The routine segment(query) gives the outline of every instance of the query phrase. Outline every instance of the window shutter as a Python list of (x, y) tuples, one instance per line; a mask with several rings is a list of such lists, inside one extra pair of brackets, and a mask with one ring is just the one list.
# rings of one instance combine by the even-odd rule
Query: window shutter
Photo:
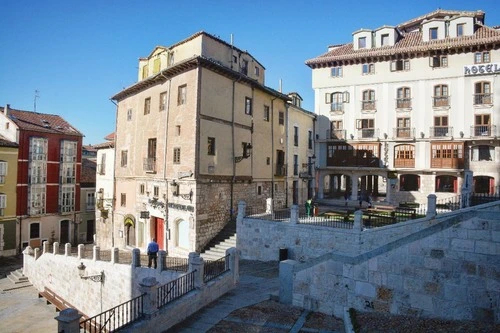
[(362, 125), (362, 123), (360, 119), (356, 120), (356, 125), (357, 129), (363, 128), (361, 127)]
[(331, 104), (332, 102), (332, 95), (334, 94), (329, 93), (325, 93), (325, 103), (327, 104)]
[(345, 91), (343, 94), (343, 103), (349, 103), (349, 92)]

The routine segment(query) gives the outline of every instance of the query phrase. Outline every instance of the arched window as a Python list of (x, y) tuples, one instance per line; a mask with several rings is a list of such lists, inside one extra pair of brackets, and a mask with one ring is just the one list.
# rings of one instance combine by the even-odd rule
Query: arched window
[(397, 89), (397, 108), (410, 108), (411, 106), (411, 89), (408, 87), (402, 87)]
[(446, 192), (457, 193), (457, 188), (458, 186), (457, 181), (457, 177), (453, 176), (443, 175), (441, 176), (436, 176), (435, 187), (435, 192)]
[(474, 189), (474, 193), (479, 193), (493, 195), (495, 192), (495, 180), (493, 177), (487, 176), (474, 176), (473, 179)]
[(411, 174), (400, 175), (400, 191), (418, 191), (420, 188), (420, 177), (419, 175)]
[(492, 100), (491, 91), (491, 87), (490, 82), (484, 81), (479, 82), (475, 83), (474, 96), (474, 104), (476, 105), (487, 104), (491, 104)]
[(403, 167), (408, 167), (412, 168), (415, 167), (415, 147), (412, 145), (404, 144), (406, 145), (396, 145), (394, 149), (394, 154), (395, 158), (394, 163), (394, 167), (405, 168)]
[(362, 92), (362, 110), (375, 110), (375, 91), (373, 90), (366, 90)]
[(349, 92), (345, 91), (346, 92), (343, 92), (325, 93), (325, 103), (327, 104), (331, 104), (331, 111), (343, 112), (344, 110), (344, 103), (348, 103), (349, 101)]
[(434, 88), (433, 105), (434, 107), (438, 107), (449, 106), (449, 102), (448, 87), (447, 85), (435, 85)]

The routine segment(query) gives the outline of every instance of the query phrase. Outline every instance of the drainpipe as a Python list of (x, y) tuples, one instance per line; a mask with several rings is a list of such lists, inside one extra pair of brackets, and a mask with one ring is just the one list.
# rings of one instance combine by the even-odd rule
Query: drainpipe
[(272, 201), (271, 212), (274, 213), (274, 166), (275, 168), (274, 161), (274, 101), (278, 98), (276, 97), (275, 97), (271, 99), (271, 199)]

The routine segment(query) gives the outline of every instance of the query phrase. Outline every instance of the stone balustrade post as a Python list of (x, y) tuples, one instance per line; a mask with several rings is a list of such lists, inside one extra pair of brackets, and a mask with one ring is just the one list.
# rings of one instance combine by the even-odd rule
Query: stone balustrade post
[(55, 318), (58, 322), (57, 332), (72, 333), (80, 333), (80, 318), (83, 316), (75, 309), (71, 308), (67, 308), (59, 312), (59, 315)]
[(159, 250), (158, 252), (157, 265), (157, 270), (160, 272), (164, 270), (167, 270), (167, 264), (166, 260), (167, 256), (167, 252), (163, 250)]
[(158, 300), (157, 296), (158, 290), (158, 282), (155, 277), (147, 277), (142, 279), (142, 282), (139, 283), (139, 287), (141, 294), (145, 294), (143, 301), (143, 311), (147, 318), (154, 314), (154, 313), (158, 311)]
[(65, 256), (70, 256), (71, 254), (71, 243), (66, 243), (65, 246)]
[(134, 248), (132, 251), (132, 264), (131, 262), (132, 267), (139, 267), (141, 266), (140, 257), (140, 251), (138, 248)]
[(427, 198), (427, 210), (426, 217), (432, 217), (436, 216), (437, 212), (436, 211), (436, 204), (437, 196), (434, 194), (429, 194)]
[(34, 251), (34, 257), (36, 261), (39, 257), (40, 257), (42, 253), (41, 254), (40, 248), (35, 248)]
[(241, 200), (238, 204), (238, 209), (237, 220), (243, 219), (243, 218), (246, 214), (246, 202), (242, 201)]
[(59, 254), (59, 242), (55, 242), (53, 243), (53, 247), (52, 251), (54, 255), (55, 255)]
[(47, 253), (49, 248), (49, 244), (48, 241), (44, 241), (43, 244), (43, 253)]
[(101, 260), (100, 259), (100, 247), (98, 246), (93, 246), (93, 261)]
[(290, 209), (290, 223), (293, 224), (297, 224), (299, 220), (299, 206), (297, 205), (292, 205), (292, 207)]
[(233, 247), (226, 250), (226, 256), (230, 256), (228, 257), (229, 269), (231, 270), (233, 277), (233, 282), (235, 286), (239, 281), (239, 267), (240, 251), (238, 250), (234, 247)]
[(119, 249), (115, 247), (114, 247), (112, 248), (111, 249), (111, 262), (114, 263), (119, 263)]
[(78, 253), (77, 257), (79, 258), (77, 259), (81, 259), (85, 257), (84, 246), (83, 244), (79, 244), (77, 248)]
[(294, 266), (299, 262), (292, 260), (284, 260), (279, 263), (279, 279), (280, 283), (279, 294), (279, 299), (280, 303), (285, 304), (292, 304), (293, 294), (294, 269)]
[(363, 212), (360, 210), (358, 210), (354, 212), (354, 222), (353, 229), (357, 231), (362, 231), (363, 225), (363, 219), (362, 221)]
[(273, 210), (273, 199), (271, 198), (267, 198), (266, 201), (266, 214), (271, 214)]
[(197, 271), (194, 274), (194, 284), (195, 288), (199, 289), (203, 286), (204, 282), (203, 280), (204, 272), (204, 261), (200, 254), (196, 252), (190, 252), (189, 255), (188, 261), (189, 265), (189, 272)]

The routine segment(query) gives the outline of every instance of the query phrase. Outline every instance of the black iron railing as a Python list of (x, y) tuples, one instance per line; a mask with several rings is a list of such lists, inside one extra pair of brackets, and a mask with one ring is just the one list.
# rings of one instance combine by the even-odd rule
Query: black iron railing
[(194, 275), (196, 270), (188, 273), (158, 288), (157, 299), (158, 308), (162, 307), (177, 299), (191, 291), (195, 289), (194, 279)]
[(108, 310), (93, 317), (87, 319), (80, 322), (80, 326), (83, 331), (88, 333), (99, 332), (115, 332), (143, 318), (144, 317), (143, 308), (143, 299), (145, 294), (141, 295)]
[(229, 270), (229, 254), (224, 257), (218, 259), (214, 261), (207, 261), (204, 266), (204, 270), (203, 279), (205, 283), (210, 281), (221, 275), (225, 272)]

